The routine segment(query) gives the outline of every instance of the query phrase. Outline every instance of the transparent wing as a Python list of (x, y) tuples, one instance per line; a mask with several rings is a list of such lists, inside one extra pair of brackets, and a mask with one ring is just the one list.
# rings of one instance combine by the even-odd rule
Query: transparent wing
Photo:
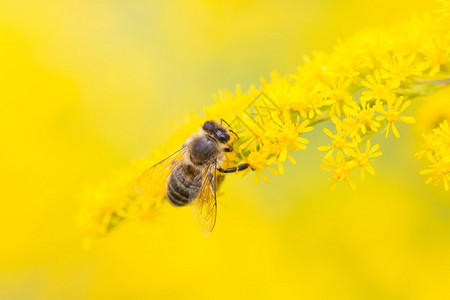
[(138, 192), (143, 192), (151, 186), (157, 184), (163, 184), (167, 179), (170, 174), (177, 165), (183, 161), (185, 150), (184, 145), (183, 147), (171, 155), (148, 169), (138, 178), (136, 186)]
[(194, 215), (195, 220), (201, 232), (206, 236), (208, 236), (214, 228), (216, 220), (217, 211), (216, 192), (217, 183), (216, 170), (216, 164), (212, 163), (204, 172), (202, 178), (202, 187), (198, 197), (193, 201), (192, 208)]

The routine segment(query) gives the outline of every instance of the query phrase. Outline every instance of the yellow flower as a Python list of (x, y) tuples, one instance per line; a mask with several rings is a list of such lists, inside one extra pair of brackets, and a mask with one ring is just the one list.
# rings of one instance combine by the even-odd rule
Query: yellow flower
[(398, 84), (393, 80), (385, 80), (385, 83), (382, 82), (381, 76), (379, 71), (375, 70), (373, 75), (369, 74), (365, 77), (367, 81), (362, 81), (361, 84), (365, 87), (369, 89), (369, 91), (363, 91), (361, 98), (360, 96), (361, 101), (365, 101), (366, 102), (373, 99), (378, 100), (385, 100), (394, 95), (394, 89), (398, 87)]
[(286, 161), (287, 157), (294, 164), (296, 163), (295, 159), (287, 152), (306, 149), (306, 145), (310, 142), (305, 138), (298, 136), (301, 134), (312, 130), (312, 127), (307, 127), (310, 121), (305, 119), (301, 124), (299, 116), (294, 124), (291, 120), (290, 112), (286, 109), (283, 114), (283, 120), (277, 117), (274, 117), (272, 122), (267, 125), (267, 129), (265, 133), (265, 136), (272, 139), (265, 143), (278, 160), (279, 169), (279, 173), (283, 174), (283, 170), (282, 162)]
[(95, 186), (87, 186), (79, 198), (82, 200), (82, 205), (76, 219), (79, 226), (85, 235), (92, 238), (104, 235), (111, 230), (121, 222), (126, 219), (152, 220), (159, 210), (164, 190), (162, 186), (160, 190), (147, 194), (140, 194), (135, 191), (136, 171), (134, 168), (127, 168), (111, 174), (108, 179), (101, 182)]
[(445, 190), (447, 191), (449, 190), (450, 172), (450, 163), (445, 161), (436, 159), (434, 156), (429, 153), (427, 156), (431, 163), (432, 163), (429, 169), (425, 169), (419, 172), (421, 173), (419, 174), (432, 175), (426, 180), (426, 184), (433, 183), (435, 186), (438, 185), (441, 180), (443, 181)]
[(450, 49), (450, 38), (449, 34), (444, 36), (434, 36), (430, 37), (425, 41), (421, 45), (420, 51), (424, 56), (425, 63), (430, 70), (428, 75), (434, 75), (440, 71), (442, 66), (444, 66), (449, 63)]
[(357, 147), (357, 142), (348, 138), (348, 133), (344, 132), (342, 129), (341, 123), (337, 123), (336, 126), (337, 133), (333, 134), (329, 129), (325, 128), (323, 129), (324, 133), (333, 139), (330, 145), (326, 146), (322, 146), (318, 147), (318, 150), (323, 151), (330, 151), (326, 154), (331, 156), (335, 150), (342, 151), (348, 155), (351, 153), (351, 150)]
[(422, 137), (424, 138), (424, 142), (421, 146), (423, 149), (415, 154), (415, 157), (417, 157), (417, 159), (420, 159), (425, 155), (434, 151), (441, 143), (436, 137), (434, 134), (427, 134), (429, 135), (423, 134)]
[(380, 123), (375, 120), (375, 109), (364, 102), (366, 101), (361, 101), (361, 105), (355, 104), (351, 106), (346, 106), (344, 110), (347, 116), (353, 117), (357, 119), (359, 128), (362, 134), (365, 135), (368, 130), (373, 130), (371, 131), (376, 132), (381, 125)]
[(396, 43), (396, 39), (392, 36), (391, 32), (387, 32), (382, 30), (375, 30), (372, 29), (363, 31), (360, 35), (355, 38), (355, 46), (354, 48), (362, 59), (367, 62), (369, 69), (377, 69), (381, 67), (381, 63), (385, 60), (390, 56), (391, 51), (393, 51)]
[(419, 174), (426, 174), (431, 175), (426, 181), (427, 184), (432, 182), (435, 186), (442, 180), (446, 191), (449, 191), (450, 171), (450, 127), (448, 121), (444, 120), (437, 128), (435, 128), (431, 134), (425, 136), (425, 143), (422, 147), (425, 149), (415, 154), (420, 159), (424, 153), (431, 163), (430, 168), (422, 170)]
[(320, 165), (321, 168), (327, 171), (333, 172), (333, 176), (331, 180), (331, 184), (330, 186), (331, 190), (334, 190), (338, 181), (342, 180), (348, 183), (352, 188), (356, 188), (353, 182), (348, 178), (352, 170), (356, 168), (359, 165), (353, 160), (346, 160), (342, 152), (337, 152), (335, 160), (330, 152), (321, 160), (327, 165)]
[(266, 93), (270, 98), (276, 102), (281, 109), (288, 109), (293, 100), (293, 83), (289, 80), (288, 76), (279, 76), (277, 72), (271, 72), (271, 79), (269, 83), (267, 83), (264, 77), (261, 77), (262, 91)]
[(339, 118), (341, 116), (342, 106), (345, 105), (349, 105), (354, 103), (353, 97), (349, 91), (349, 87), (351, 83), (351, 79), (346, 79), (342, 78), (333, 78), (331, 82), (331, 86), (330, 90), (328, 94), (329, 103), (331, 104), (330, 113), (330, 118), (336, 114)]
[(356, 117), (349, 115), (342, 119), (343, 120), (340, 119), (335, 116), (331, 117), (331, 121), (337, 126), (342, 129), (344, 136), (347, 136), (351, 138), (355, 138), (358, 143), (362, 140), (359, 134), (360, 125)]
[(388, 79), (392, 79), (395, 86), (398, 86), (412, 76), (421, 75), (426, 66), (424, 63), (420, 63), (416, 62), (416, 56), (417, 55), (413, 54), (408, 57), (401, 55), (394, 55), (391, 60), (385, 60), (382, 65), (383, 69), (381, 71), (382, 78)]
[(215, 105), (211, 107), (205, 107), (206, 118), (211, 119), (218, 120), (223, 119), (231, 122), (235, 117), (235, 113), (243, 110), (247, 103), (251, 101), (254, 96), (249, 93), (242, 93), (241, 87), (237, 84), (235, 95), (232, 92), (224, 90), (218, 92), (218, 95), (213, 95)]
[[(290, 148), (292, 151), (306, 149), (306, 145), (310, 142), (305, 138), (298, 136), (301, 134), (313, 130), (313, 127), (307, 127), (310, 121), (306, 120), (300, 122), (299, 116), (294, 124), (290, 118), (289, 111), (285, 111), (283, 114), (284, 116), (283, 120), (278, 118), (274, 118), (272, 122), (267, 125), (267, 129), (265, 133), (265, 136), (276, 139), (276, 140), (279, 145), (283, 145), (286, 149)], [(280, 160), (285, 162), (286, 158), (286, 153), (280, 155)]]
[(313, 81), (320, 81), (323, 79), (325, 71), (323, 66), (327, 65), (329, 58), (329, 54), (322, 52), (313, 52), (313, 59), (308, 56), (303, 56), (303, 65), (300, 67), (298, 67), (298, 73), (290, 77), (295, 81), (300, 81), (304, 79), (304, 78), (308, 78)]
[(341, 42), (335, 46), (334, 52), (330, 56), (326, 66), (324, 66), (325, 71), (329, 73), (329, 75), (339, 78), (349, 79), (352, 80), (360, 75), (360, 70), (365, 67), (364, 59), (363, 59), (357, 55), (354, 50), (352, 41), (350, 39), (349, 43)]
[(351, 156), (361, 169), (361, 181), (363, 181), (365, 176), (365, 171), (372, 175), (375, 175), (375, 171), (371, 163), (372, 162), (371, 158), (374, 158), (379, 156), (383, 153), (376, 150), (380, 149), (378, 144), (377, 144), (372, 147), (371, 148), (370, 141), (369, 139), (366, 144), (366, 148), (365, 152), (361, 152), (359, 149), (351, 150), (350, 156)]
[(441, 138), (442, 138), (442, 142), (447, 146), (450, 146), (450, 129), (449, 122), (446, 120), (445, 120), (441, 123), (440, 123), (438, 128), (434, 130), (434, 133)]
[(319, 115), (322, 113), (320, 109), (329, 102), (325, 100), (327, 97), (327, 91), (325, 87), (322, 83), (318, 82), (311, 82), (305, 78), (305, 79), (300, 82), (296, 82), (293, 87), (295, 93), (294, 100), (291, 104), (291, 108), (299, 112), (301, 117), (305, 119), (307, 118), (312, 119), (315, 115)]
[(413, 117), (401, 116), (399, 115), (410, 105), (411, 101), (409, 100), (403, 103), (404, 97), (402, 96), (397, 98), (396, 96), (388, 97), (387, 104), (387, 111), (383, 106), (383, 101), (377, 101), (375, 105), (375, 110), (383, 115), (376, 118), (378, 121), (385, 120), (387, 123), (387, 127), (382, 132), (386, 131), (386, 139), (388, 136), (390, 127), (392, 126), (392, 130), (395, 136), (398, 138), (400, 137), (399, 133), (394, 123), (399, 121), (407, 123), (415, 123), (415, 119)]
[(268, 165), (274, 163), (275, 157), (269, 160), (270, 152), (266, 151), (268, 149), (260, 149), (263, 151), (252, 151), (246, 159), (246, 162), (250, 164), (251, 168), (255, 171), (254, 179), (254, 183), (258, 185), (259, 179), (259, 174), (266, 183), (269, 183), (269, 179), (263, 170), (267, 168), (271, 172), (276, 175), (278, 170)]

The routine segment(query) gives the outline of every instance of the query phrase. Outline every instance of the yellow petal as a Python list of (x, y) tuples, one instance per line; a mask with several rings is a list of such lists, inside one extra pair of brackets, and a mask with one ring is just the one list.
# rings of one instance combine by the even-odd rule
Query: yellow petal
[(258, 175), (259, 171), (256, 171), (255, 174), (254, 179), (254, 183), (255, 185), (258, 184), (259, 180), (259, 173)]
[(392, 123), (392, 128), (394, 135), (398, 138), (400, 137), (399, 133), (394, 123)]
[(289, 159), (291, 163), (295, 165), (296, 163), (296, 161), (294, 157), (290, 155), (288, 155), (288, 159)]
[(262, 171), (261, 172), (261, 176), (263, 180), (267, 183), (269, 183), (269, 179), (266, 174)]

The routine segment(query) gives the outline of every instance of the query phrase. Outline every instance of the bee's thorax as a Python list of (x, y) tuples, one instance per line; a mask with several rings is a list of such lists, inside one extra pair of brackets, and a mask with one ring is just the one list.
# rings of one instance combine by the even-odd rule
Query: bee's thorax
[(185, 158), (192, 164), (198, 167), (203, 168), (209, 165), (214, 162), (218, 165), (222, 163), (224, 156), (223, 150), (225, 145), (221, 143), (209, 135), (200, 133), (192, 135), (186, 142), (187, 149)]

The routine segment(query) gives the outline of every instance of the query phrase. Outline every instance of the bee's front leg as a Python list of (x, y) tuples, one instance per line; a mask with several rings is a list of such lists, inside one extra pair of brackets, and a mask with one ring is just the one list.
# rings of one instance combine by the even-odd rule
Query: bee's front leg
[(251, 166), (247, 163), (244, 163), (237, 166), (225, 169), (219, 168), (217, 170), (222, 173), (232, 173), (244, 170)]

